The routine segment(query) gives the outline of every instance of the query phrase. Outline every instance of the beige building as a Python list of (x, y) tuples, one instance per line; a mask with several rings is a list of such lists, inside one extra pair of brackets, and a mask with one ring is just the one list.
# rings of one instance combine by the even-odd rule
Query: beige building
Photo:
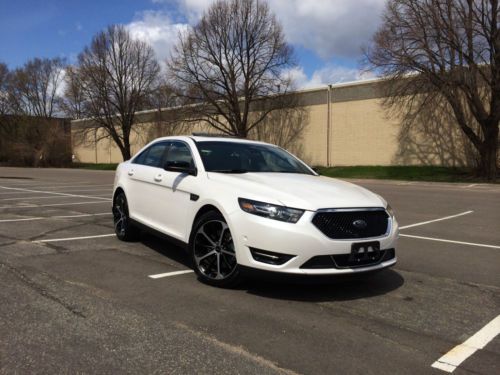
[[(382, 105), (380, 80), (373, 80), (331, 85), (319, 88), (299, 91), (295, 93), (300, 104), (299, 111), (273, 115), (252, 137), (278, 144), (297, 154), (311, 165), (328, 166), (377, 165), (436, 165), (459, 166), (468, 164), (467, 158), (464, 152), (464, 137), (457, 131), (457, 127), (443, 121), (437, 131), (426, 124), (418, 124), (410, 129), (403, 127), (395, 111), (388, 112)], [(140, 125), (132, 138), (132, 153), (136, 152), (149, 141), (162, 135), (185, 134), (189, 135), (194, 131), (211, 131), (206, 126), (167, 122), (165, 118), (175, 115), (176, 108), (157, 111), (144, 111), (136, 114)], [(83, 120), (73, 120), (72, 124), (73, 132), (73, 152), (76, 160), (89, 163), (114, 163), (123, 161), (119, 150), (110, 140), (99, 140), (99, 134), (83, 139), (76, 133)]]

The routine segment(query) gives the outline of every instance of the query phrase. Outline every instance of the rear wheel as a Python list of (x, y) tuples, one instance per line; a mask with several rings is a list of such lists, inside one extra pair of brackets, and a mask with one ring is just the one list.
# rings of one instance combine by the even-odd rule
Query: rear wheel
[(125, 194), (123, 192), (119, 192), (116, 196), (113, 203), (113, 210), (112, 208), (113, 215), (114, 227), (116, 235), (120, 240), (125, 241), (130, 241), (137, 240), (141, 231), (133, 225), (130, 220), (127, 201)]
[(219, 212), (211, 211), (202, 215), (195, 224), (192, 233), (190, 241), (190, 252), (195, 271), (201, 281), (214, 286), (223, 287), (235, 287), (241, 280), (241, 276), (239, 267), (236, 258), (233, 240), (228, 226), (222, 215)]

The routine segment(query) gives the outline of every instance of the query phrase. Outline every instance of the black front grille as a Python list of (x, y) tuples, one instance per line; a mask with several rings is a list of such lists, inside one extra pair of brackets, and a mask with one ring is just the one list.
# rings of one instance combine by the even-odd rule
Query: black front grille
[(385, 210), (379, 210), (342, 211), (322, 212), (317, 212), (312, 221), (315, 226), (323, 233), (330, 238), (335, 239), (352, 239), (376, 237), (384, 235), (387, 231), (389, 217)]
[(339, 269), (346, 268), (354, 268), (366, 266), (371, 266), (395, 258), (395, 249), (388, 249), (386, 250), (381, 250), (375, 257), (363, 259), (362, 261), (356, 261), (351, 258), (350, 254), (327, 255), (317, 256), (311, 258), (303, 264), (300, 268), (305, 269), (322, 269), (335, 268)]

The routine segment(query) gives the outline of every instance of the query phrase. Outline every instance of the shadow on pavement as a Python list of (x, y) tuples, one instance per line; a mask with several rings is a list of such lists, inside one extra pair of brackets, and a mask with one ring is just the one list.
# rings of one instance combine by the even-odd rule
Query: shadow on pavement
[[(386, 269), (379, 272), (354, 275), (324, 276), (302, 276), (288, 275), (265, 272), (246, 272), (245, 279), (236, 289), (241, 290), (253, 295), (269, 298), (287, 300), (318, 302), (322, 301), (349, 300), (372, 297), (389, 293), (404, 285), (404, 278), (397, 272), (391, 269)], [(143, 234), (140, 241), (146, 246), (160, 254), (188, 268), (192, 268), (191, 262), (185, 249), (161, 238), (148, 234)]]
[(149, 233), (142, 233), (140, 240), (140, 242), (149, 248), (162, 255), (174, 261), (183, 265), (187, 268), (192, 268), (191, 262), (188, 255), (187, 251), (183, 248), (181, 246), (177, 245), (171, 241), (169, 241)]
[(267, 279), (256, 279), (255, 277), (246, 281), (239, 289), (247, 290), (247, 293), (268, 298), (287, 300), (313, 302), (352, 300), (377, 296), (389, 293), (401, 287), (404, 283), (404, 278), (396, 271), (389, 269), (370, 274), (351, 276), (307, 277), (281, 276), (272, 276)]

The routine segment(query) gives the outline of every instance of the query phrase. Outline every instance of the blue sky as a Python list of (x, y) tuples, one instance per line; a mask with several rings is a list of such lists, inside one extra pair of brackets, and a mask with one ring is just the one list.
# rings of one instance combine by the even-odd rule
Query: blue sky
[[(110, 24), (125, 24), (134, 36), (150, 42), (160, 58), (165, 59), (175, 41), (178, 31), (195, 23), (213, 0), (100, 0), (74, 1), (51, 0), (45, 1), (23, 0), (12, 1), (0, 0), (0, 61), (6, 62), (11, 69), (20, 66), (29, 58), (62, 56), (73, 62), (78, 54), (90, 41), (94, 34)], [(379, 23), (385, 0), (269, 0), (271, 9), (282, 23), (287, 39), (295, 48), (298, 64), (293, 73), (300, 88), (365, 78), (358, 70), (362, 46), (368, 42)]]

